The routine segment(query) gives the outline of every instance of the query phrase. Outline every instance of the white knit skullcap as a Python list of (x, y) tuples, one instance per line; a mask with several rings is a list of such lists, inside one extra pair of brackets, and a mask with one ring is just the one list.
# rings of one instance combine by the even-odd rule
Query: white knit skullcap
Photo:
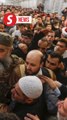
[(21, 80), (20, 78), (18, 83), (21, 90), (28, 98), (32, 98), (35, 99), (39, 97), (40, 97), (41, 93), (42, 95), (43, 88), (41, 80), (37, 77), (35, 76), (24, 76), (26, 77), (22, 77)]
[(63, 27), (62, 30), (62, 35), (65, 37), (67, 37), (67, 27)]

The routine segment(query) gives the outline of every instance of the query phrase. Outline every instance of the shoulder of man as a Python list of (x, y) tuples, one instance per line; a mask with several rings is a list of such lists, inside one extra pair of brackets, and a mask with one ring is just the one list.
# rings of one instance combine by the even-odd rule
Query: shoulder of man
[(12, 54), (11, 57), (13, 61), (13, 64), (17, 64), (16, 65), (20, 64), (24, 64), (25, 61), (20, 57), (19, 57), (16, 55)]
[(56, 80), (56, 76), (54, 72), (51, 70), (45, 67), (41, 69), (43, 70), (42, 71), (43, 75), (44, 75), (53, 79), (54, 80)]
[(24, 73), (23, 71), (25, 71), (25, 64), (24, 66), (25, 61), (21, 58), (15, 55), (11, 55), (11, 56), (13, 60), (14, 68), (14, 72), (20, 77), (22, 77)]
[(21, 77), (25, 76), (25, 64), (19, 64), (14, 70), (17, 75), (21, 78)]

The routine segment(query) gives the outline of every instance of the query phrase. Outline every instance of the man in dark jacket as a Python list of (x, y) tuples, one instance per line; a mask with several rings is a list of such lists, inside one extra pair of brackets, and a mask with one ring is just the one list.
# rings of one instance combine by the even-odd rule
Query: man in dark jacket
[[(67, 77), (65, 76), (63, 76), (62, 71), (60, 65), (61, 67), (62, 60), (61, 56), (57, 53), (56, 52), (53, 52), (49, 53), (45, 63), (45, 66), (50, 69), (53, 70), (54, 74), (55, 73), (59, 86), (58, 86), (61, 92), (61, 94), (60, 98), (62, 99), (66, 98), (64, 97), (67, 96), (67, 86), (66, 88), (67, 84)], [(60, 83), (61, 83), (61, 84), (60, 85)]]

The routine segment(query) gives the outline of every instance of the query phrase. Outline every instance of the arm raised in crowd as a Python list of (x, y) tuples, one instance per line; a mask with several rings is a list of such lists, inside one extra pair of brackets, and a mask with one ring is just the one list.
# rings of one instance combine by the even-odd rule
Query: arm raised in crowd
[(60, 99), (60, 96), (63, 98), (67, 97), (67, 86), (63, 85), (63, 84), (56, 80), (55, 81), (50, 78), (46, 76), (39, 76), (39, 77), (43, 82), (43, 83), (47, 82), (45, 83), (49, 83), (47, 84), (56, 92), (54, 93), (58, 93), (57, 94)]
[[(57, 102), (58, 102), (58, 97), (60, 93), (59, 89), (57, 88), (56, 84), (54, 82), (52, 79), (45, 76), (39, 76), (40, 79), (41, 79), (41, 81), (43, 81), (43, 84), (44, 84), (44, 96), (46, 92), (45, 100), (46, 99), (46, 105), (47, 105), (47, 109), (48, 111), (51, 115), (56, 115), (57, 112)], [(45, 83), (45, 84), (44, 83)], [(46, 85), (46, 86), (45, 86)], [(45, 88), (46, 87), (46, 88)], [(56, 88), (56, 89), (55, 89)]]

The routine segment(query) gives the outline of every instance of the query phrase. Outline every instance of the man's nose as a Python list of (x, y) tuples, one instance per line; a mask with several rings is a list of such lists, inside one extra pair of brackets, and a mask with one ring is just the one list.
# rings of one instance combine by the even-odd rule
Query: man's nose
[(30, 65), (27, 65), (27, 69), (30, 69)]

